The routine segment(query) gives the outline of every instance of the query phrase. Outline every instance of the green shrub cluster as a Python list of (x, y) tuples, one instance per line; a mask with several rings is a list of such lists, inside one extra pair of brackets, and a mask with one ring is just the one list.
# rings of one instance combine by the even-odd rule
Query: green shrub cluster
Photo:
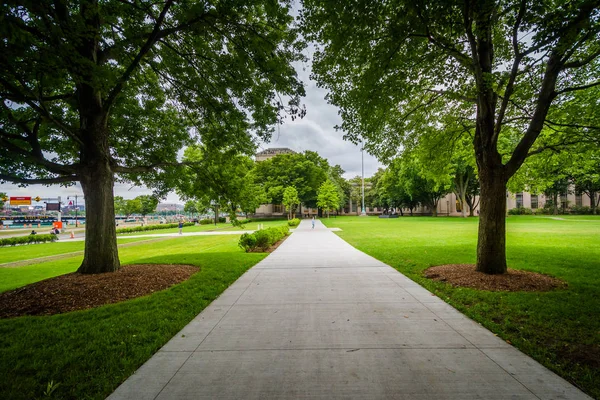
[(0, 239), (0, 247), (5, 246), (12, 246), (26, 244), (38, 243), (53, 242), (59, 238), (54, 234), (42, 234), (38, 235), (32, 235)]
[(239, 242), (239, 246), (247, 252), (249, 252), (258, 249), (265, 251), (270, 247), (285, 237), (289, 232), (289, 226), (280, 226), (278, 227), (273, 227), (256, 231), (253, 233), (246, 233), (241, 236)]
[(293, 227), (295, 227), (299, 225), (301, 221), (297, 218), (292, 219), (287, 221), (288, 226)]
[[(172, 223), (170, 224), (159, 224), (142, 226), (130, 227), (121, 228), (116, 230), (117, 234), (130, 233), (155, 230), (167, 229), (176, 228), (178, 227), (178, 223)], [(184, 223), (184, 227), (190, 226), (194, 226), (195, 224), (191, 222)]]
[[(198, 223), (201, 225), (205, 225), (214, 224), (214, 218), (207, 218), (209, 219), (204, 219), (199, 221)], [(219, 217), (218, 220), (219, 223), (224, 223), (226, 222), (226, 218), (224, 217)]]
[(532, 215), (533, 213), (532, 209), (524, 207), (519, 207), (511, 209), (508, 212), (509, 215)]
[(569, 210), (570, 215), (571, 214), (582, 215), (587, 215), (592, 214), (592, 208), (588, 206), (572, 206)]

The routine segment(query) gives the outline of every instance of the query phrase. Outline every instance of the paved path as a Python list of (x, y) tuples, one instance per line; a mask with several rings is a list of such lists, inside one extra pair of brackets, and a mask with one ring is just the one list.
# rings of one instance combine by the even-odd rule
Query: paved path
[(319, 221), (313, 231), (309, 221), (303, 221), (297, 230), (274, 252), (246, 273), (169, 342), (110, 396), (111, 400), (124, 399), (446, 399), (588, 399), (579, 390), (495, 336), (392, 268), (357, 250), (329, 231)]

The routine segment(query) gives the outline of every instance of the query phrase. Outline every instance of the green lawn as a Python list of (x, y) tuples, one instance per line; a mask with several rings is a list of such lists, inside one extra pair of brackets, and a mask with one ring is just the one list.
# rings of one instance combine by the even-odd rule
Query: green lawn
[(600, 216), (569, 216), (564, 221), (541, 217), (512, 216), (507, 219), (507, 261), (510, 268), (528, 270), (555, 276), (568, 282), (568, 289), (545, 293), (507, 292), (492, 292), (463, 288), (454, 288), (447, 284), (430, 281), (422, 277), (423, 270), (430, 266), (454, 263), (475, 263), (478, 219), (468, 219), (441, 217), (407, 217), (395, 219), (381, 219), (373, 217), (347, 217), (321, 220), (328, 226), (342, 228), (338, 235), (362, 251), (392, 266), (537, 360), (595, 397), (600, 399), (600, 372), (598, 361), (600, 357)]
[[(6, 263), (37, 258), (62, 254), (84, 250), (84, 241), (70, 241), (67, 239), (49, 243), (33, 244), (21, 246), (12, 246), (0, 247), (0, 263)], [(153, 239), (150, 237), (148, 238), (119, 238), (118, 244), (122, 244), (136, 242), (141, 242)]]
[[(122, 263), (169, 263), (197, 265), (201, 270), (187, 281), (171, 288), (145, 297), (95, 309), (45, 317), (24, 317), (0, 320), (0, 399), (30, 399), (42, 397), (48, 383), (60, 384), (51, 397), (59, 399), (103, 399), (109, 394), (244, 272), (267, 255), (256, 253), (245, 253), (237, 247), (238, 236), (208, 236), (181, 238), (120, 249)], [(17, 281), (21, 285), (48, 277), (75, 271), (81, 260), (81, 256), (25, 267), (0, 269), (0, 282)]]
[[(246, 224), (242, 227), (237, 227), (233, 226), (229, 223), (219, 223), (215, 226), (214, 224), (208, 225), (198, 225), (186, 227), (183, 228), (183, 233), (217, 231), (231, 231), (252, 230), (256, 230), (259, 224), (262, 224), (264, 228), (275, 226), (280, 226), (288, 223), (286, 220), (273, 220), (271, 221), (267, 221), (253, 222)], [(126, 234), (119, 234), (120, 237), (125, 237), (129, 235), (145, 235), (158, 234), (177, 233), (179, 232), (178, 228), (170, 228), (168, 229), (163, 229), (130, 233)]]

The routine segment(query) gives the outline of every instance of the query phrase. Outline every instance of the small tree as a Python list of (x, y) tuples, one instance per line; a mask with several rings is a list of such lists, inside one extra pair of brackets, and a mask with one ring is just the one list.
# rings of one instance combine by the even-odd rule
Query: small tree
[(124, 214), (125, 204), (126, 203), (125, 199), (121, 196), (115, 196), (114, 199), (114, 204), (115, 214)]
[(135, 199), (131, 199), (127, 200), (124, 201), (123, 212), (126, 216), (127, 218), (131, 215), (137, 213), (141, 213), (142, 209), (142, 204), (140, 200), (136, 198)]
[(153, 213), (156, 209), (159, 202), (158, 198), (154, 196), (150, 195), (142, 195), (135, 198), (140, 202), (140, 213), (144, 217), (149, 214)]
[(194, 214), (198, 214), (198, 209), (195, 201), (193, 200), (189, 200), (185, 203), (184, 208), (184, 212), (185, 212), (191, 215), (192, 219), (194, 216)]
[(300, 202), (296, 188), (292, 186), (289, 186), (285, 188), (283, 195), (283, 199), (282, 203), (288, 211), (288, 219), (291, 219), (295, 217), (294, 212), (296, 207)]
[(339, 194), (336, 185), (332, 182), (328, 180), (323, 183), (320, 187), (318, 191), (317, 200), (317, 206), (327, 211), (327, 216), (329, 219), (330, 210), (338, 206), (339, 204)]

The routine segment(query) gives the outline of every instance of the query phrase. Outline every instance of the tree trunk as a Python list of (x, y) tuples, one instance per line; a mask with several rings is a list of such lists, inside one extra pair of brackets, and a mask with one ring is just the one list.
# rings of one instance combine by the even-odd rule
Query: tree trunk
[(116, 235), (113, 189), (114, 181), (113, 174), (108, 163), (99, 163), (87, 168), (81, 175), (81, 184), (85, 198), (86, 212), (84, 259), (77, 272), (87, 274), (114, 272), (120, 268)]
[(483, 272), (489, 274), (501, 274), (505, 273), (507, 269), (506, 260), (505, 228), (506, 220), (506, 180), (500, 174), (484, 173), (480, 172), (481, 195), (480, 198), (480, 213), (478, 233), (477, 258), (477, 271)]
[(553, 196), (553, 215), (558, 215), (558, 193), (554, 193)]

